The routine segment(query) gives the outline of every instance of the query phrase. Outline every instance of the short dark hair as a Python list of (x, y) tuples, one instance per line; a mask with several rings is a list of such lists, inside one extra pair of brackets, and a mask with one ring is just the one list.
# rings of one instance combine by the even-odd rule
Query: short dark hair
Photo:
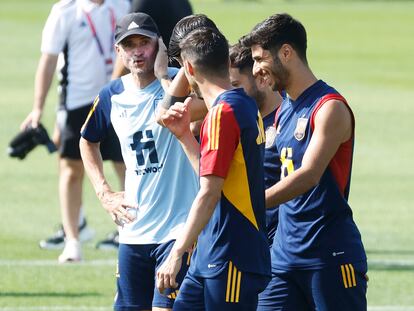
[(307, 64), (306, 52), (307, 48), (307, 37), (305, 28), (300, 22), (288, 14), (284, 13), (282, 14), (276, 14), (269, 17), (262, 22), (256, 25), (250, 33), (243, 38), (242, 43), (245, 46), (250, 47), (253, 45), (260, 45), (262, 48), (270, 51), (276, 53), (284, 43), (291, 45), (301, 59)]
[(223, 34), (216, 29), (205, 27), (201, 27), (190, 32), (180, 43), (181, 55), (186, 58), (192, 61), (194, 67), (204, 74), (211, 76), (211, 75), (220, 76), (228, 76), (229, 72), (229, 46), (227, 40)]
[(217, 27), (213, 21), (204, 14), (194, 14), (185, 17), (178, 21), (173, 30), (170, 40), (168, 48), (168, 54), (170, 58), (175, 59), (179, 57), (181, 50), (179, 45), (183, 38), (190, 32), (195, 29), (202, 27), (209, 27), (217, 30)]
[(236, 68), (240, 70), (240, 72), (250, 71), (251, 72), (253, 67), (254, 61), (253, 62), (251, 50), (249, 47), (244, 46), (239, 42), (230, 47), (229, 53), (230, 59), (230, 65), (232, 68)]

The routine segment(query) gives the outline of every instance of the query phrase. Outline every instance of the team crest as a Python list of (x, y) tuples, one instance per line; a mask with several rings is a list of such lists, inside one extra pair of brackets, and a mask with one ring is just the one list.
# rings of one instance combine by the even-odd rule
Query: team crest
[(296, 140), (301, 141), (305, 136), (306, 129), (308, 120), (307, 118), (299, 118), (294, 132), (294, 136)]
[(276, 129), (274, 126), (270, 126), (266, 129), (265, 134), (265, 140), (266, 138), (265, 144), (265, 148), (267, 149), (271, 147), (274, 144), (276, 137), (277, 134)]

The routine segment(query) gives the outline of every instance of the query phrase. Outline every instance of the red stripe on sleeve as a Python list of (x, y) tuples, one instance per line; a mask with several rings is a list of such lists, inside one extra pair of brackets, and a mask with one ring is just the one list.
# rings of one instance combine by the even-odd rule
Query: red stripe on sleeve
[(200, 176), (213, 175), (226, 178), (233, 159), (234, 154), (240, 140), (240, 128), (237, 121), (231, 106), (224, 102), (220, 102), (209, 111), (203, 123), (200, 136), (201, 140)]

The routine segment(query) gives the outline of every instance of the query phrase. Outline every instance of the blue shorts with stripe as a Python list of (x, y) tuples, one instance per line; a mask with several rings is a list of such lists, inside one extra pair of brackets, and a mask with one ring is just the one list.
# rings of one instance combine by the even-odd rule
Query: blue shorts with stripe
[(205, 278), (192, 275), (190, 271), (186, 275), (172, 310), (177, 311), (256, 311), (258, 300), (258, 294), (263, 291), (270, 279), (268, 276), (239, 271), (231, 262), (224, 265), (214, 277), (209, 278)]
[[(161, 296), (155, 285), (156, 271), (168, 256), (175, 240), (160, 244), (150, 244), (140, 245), (120, 244), (118, 254), (117, 285), (117, 293), (114, 304), (114, 310), (119, 311), (146, 310), (150, 310), (154, 307), (163, 308), (172, 308), (179, 289), (173, 289), (166, 290)], [(181, 284), (188, 269), (189, 261), (188, 253), (185, 253), (181, 269), (176, 278), (177, 282)]]
[(303, 311), (317, 310), (326, 311), (330, 310), (341, 311), (360, 311), (367, 310), (366, 289), (367, 291), (367, 263), (365, 262), (351, 263), (328, 267), (317, 270), (294, 270), (286, 271), (273, 269), (272, 274), (272, 279), (265, 290), (259, 296), (259, 302), (258, 311), (275, 311), (279, 310), (290, 311), (304, 310)]

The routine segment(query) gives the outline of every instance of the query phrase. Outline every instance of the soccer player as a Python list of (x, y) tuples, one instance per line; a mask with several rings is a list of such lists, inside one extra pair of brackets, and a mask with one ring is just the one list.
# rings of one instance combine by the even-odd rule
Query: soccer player
[[(113, 81), (101, 90), (83, 127), (80, 145), (84, 164), (99, 199), (106, 210), (119, 226), (119, 248), (118, 259), (119, 265), (117, 285), (118, 290), (114, 306), (115, 310), (170, 310), (176, 295), (176, 288), (162, 295), (155, 289), (155, 271), (167, 256), (184, 224), (198, 188), (197, 178), (178, 141), (169, 130), (158, 125), (155, 121), (156, 109), (164, 94), (160, 80), (167, 80), (178, 71), (172, 68), (167, 71), (167, 54), (156, 25), (150, 16), (143, 13), (133, 13), (125, 16), (117, 26), (115, 34), (116, 49), (120, 57), (131, 73)], [(104, 138), (111, 122), (119, 138), (126, 167), (126, 177), (125, 192), (113, 192), (104, 175), (99, 149), (99, 142)], [(185, 256), (178, 278), (180, 283), (185, 275), (188, 263)], [(158, 54), (157, 65), (154, 69), (158, 49)]]
[(265, 138), (260, 115), (256, 103), (241, 89), (233, 90), (229, 77), (229, 48), (226, 38), (216, 29), (202, 27), (189, 33), (180, 43), (181, 55), (187, 78), (191, 86), (205, 102), (209, 110), (201, 129), (201, 155), (199, 160), (200, 147), (189, 129), (190, 117), (187, 105), (189, 100), (184, 103), (176, 103), (169, 110), (170, 118), (163, 118), (164, 123), (179, 139), (194, 168), (200, 174), (200, 189), (194, 201), (186, 223), (167, 259), (157, 272), (157, 286), (161, 292), (166, 288), (175, 288), (177, 284), (176, 275), (180, 268), (184, 252), (197, 241), (197, 246), (193, 256), (189, 270), (181, 286), (180, 291), (174, 306), (174, 310), (256, 310), (258, 293), (264, 289), (268, 282), (270, 274), (270, 264), (269, 249), (266, 236), (262, 155)]
[[(266, 140), (265, 145), (264, 160), (263, 164), (264, 168), (264, 180), (266, 189), (273, 185), (280, 180), (280, 157), (275, 144), (276, 132), (273, 125), (275, 117), (276, 110), (281, 104), (282, 98), (278, 92), (275, 92), (261, 76), (254, 77), (252, 70), (254, 61), (253, 61), (250, 48), (242, 46), (240, 43), (237, 43), (230, 47), (230, 80), (233, 87), (242, 87), (249, 96), (255, 99), (257, 106), (262, 117)], [(266, 224), (268, 236), (269, 246), (272, 245), (278, 222), (278, 206), (266, 209)]]
[(242, 42), (246, 46), (251, 47), (254, 64), (254, 74), (263, 77), (276, 89), (284, 89), (288, 94), (276, 116), (276, 145), (281, 154), (282, 170), (282, 180), (266, 190), (266, 206), (273, 206), (279, 204), (279, 223), (272, 249), (272, 279), (267, 288), (267, 297), (260, 300), (259, 310), (366, 310), (367, 267), (366, 256), (359, 231), (353, 219), (348, 200), (353, 152), (355, 120), (351, 109), (344, 98), (332, 87), (315, 77), (308, 64), (306, 55), (307, 43), (305, 27), (287, 14), (276, 14), (259, 23)]

